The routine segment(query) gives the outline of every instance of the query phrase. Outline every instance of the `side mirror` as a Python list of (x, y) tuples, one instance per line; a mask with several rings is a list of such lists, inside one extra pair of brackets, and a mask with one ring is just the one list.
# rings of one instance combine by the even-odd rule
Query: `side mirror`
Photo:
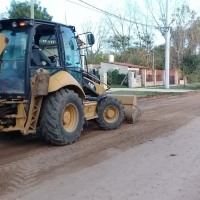
[(95, 38), (93, 34), (91, 33), (87, 35), (87, 40), (89, 45), (93, 45), (95, 42)]

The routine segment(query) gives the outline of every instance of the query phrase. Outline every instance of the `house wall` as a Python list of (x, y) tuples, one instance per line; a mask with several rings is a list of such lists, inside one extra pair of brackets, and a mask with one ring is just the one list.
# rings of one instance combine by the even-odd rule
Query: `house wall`
[[(155, 86), (155, 85), (154, 81), (150, 81), (152, 82), (146, 82), (146, 86), (144, 87), (154, 86)], [(164, 82), (162, 81), (156, 81), (156, 86), (160, 86), (164, 85)]]
[(130, 88), (137, 87), (141, 87), (141, 75), (134, 74), (137, 72), (129, 71), (128, 74), (128, 87)]
[(142, 76), (140, 75), (136, 75), (136, 78), (134, 80), (134, 87), (141, 87), (142, 85), (142, 79), (141, 81)]
[[(107, 85), (106, 87), (107, 83), (107, 73), (104, 73), (100, 74), (100, 81), (102, 82), (101, 85), (105, 88), (103, 89), (107, 89)], [(104, 84), (103, 85), (103, 83), (104, 83)]]
[(99, 71), (100, 74), (107, 72), (109, 69), (114, 69), (112, 70), (118, 69), (120, 74), (127, 74), (128, 72), (128, 67), (126, 66), (122, 66), (113, 64), (105, 63), (101, 63), (101, 65)]
[[(106, 73), (111, 69), (113, 70), (118, 69), (120, 74), (127, 74), (128, 72), (129, 86), (130, 87), (141, 87), (142, 84), (145, 87), (149, 86), (164, 85), (165, 79), (165, 71), (163, 70), (153, 70), (141, 69), (141, 70), (134, 68), (128, 68), (127, 66), (123, 66), (107, 63), (101, 63), (101, 68), (99, 69), (99, 73), (102, 74)], [(170, 84), (183, 84), (183, 81), (181, 81), (182, 77), (182, 74), (177, 72), (174, 70), (170, 70), (170, 74), (169, 72), (170, 78)]]

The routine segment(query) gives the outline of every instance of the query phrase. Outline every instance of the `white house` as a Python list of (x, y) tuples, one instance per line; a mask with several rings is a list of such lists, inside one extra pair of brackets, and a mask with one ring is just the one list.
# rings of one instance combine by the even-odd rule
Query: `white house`
[(100, 68), (99, 69), (100, 77), (102, 81), (107, 82), (107, 72), (111, 70), (112, 71), (114, 71), (116, 69), (118, 70), (120, 74), (126, 74), (128, 79), (128, 83), (129, 87), (141, 87), (142, 83), (142, 78), (141, 73), (142, 75), (142, 70), (147, 69), (149, 69), (146, 67), (137, 65), (126, 63), (114, 62), (114, 60), (110, 60), (109, 58), (109, 62), (101, 62)]
[(129, 71), (135, 72), (135, 74), (142, 74), (139, 72), (143, 69), (150, 69), (147, 67), (141, 66), (127, 63), (115, 62), (101, 62), (100, 69), (99, 67), (99, 72), (100, 74), (105, 73), (106, 73), (110, 70), (115, 70), (115, 69), (119, 70), (119, 73), (122, 74), (128, 74)]

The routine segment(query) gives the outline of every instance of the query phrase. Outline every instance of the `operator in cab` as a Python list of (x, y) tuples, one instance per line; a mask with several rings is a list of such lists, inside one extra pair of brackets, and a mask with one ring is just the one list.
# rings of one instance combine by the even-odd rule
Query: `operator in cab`
[(33, 45), (32, 48), (32, 59), (33, 63), (31, 63), (37, 66), (42, 66), (42, 63), (43, 61), (47, 63), (46, 64), (47, 66), (51, 66), (51, 62), (49, 58), (40, 50), (38, 45)]

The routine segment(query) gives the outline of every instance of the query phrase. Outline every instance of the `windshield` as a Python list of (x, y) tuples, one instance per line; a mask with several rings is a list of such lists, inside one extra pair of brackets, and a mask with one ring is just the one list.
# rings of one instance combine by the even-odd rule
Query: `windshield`
[(66, 66), (69, 67), (81, 68), (81, 65), (80, 56), (77, 43), (75, 37), (74, 39), (74, 35), (71, 30), (67, 27), (61, 27), (63, 39), (65, 54), (65, 58)]
[(8, 30), (2, 30), (1, 33), (7, 37), (8, 39), (9, 37), (9, 42), (4, 50), (2, 57), (2, 60), (10, 60), (23, 59), (25, 58), (25, 54), (27, 39), (28, 34), (27, 33), (27, 28), (14, 28), (16, 29)]
[(2, 53), (1, 58), (3, 62), (2, 74), (1, 72), (0, 74), (0, 93), (17, 94), (23, 94), (24, 92), (25, 64), (25, 55), (27, 42), (28, 32), (28, 28), (23, 28), (19, 27), (21, 28), (16, 28), (5, 30), (1, 30), (1, 34), (5, 35), (9, 40), (9, 42), (6, 47)]

